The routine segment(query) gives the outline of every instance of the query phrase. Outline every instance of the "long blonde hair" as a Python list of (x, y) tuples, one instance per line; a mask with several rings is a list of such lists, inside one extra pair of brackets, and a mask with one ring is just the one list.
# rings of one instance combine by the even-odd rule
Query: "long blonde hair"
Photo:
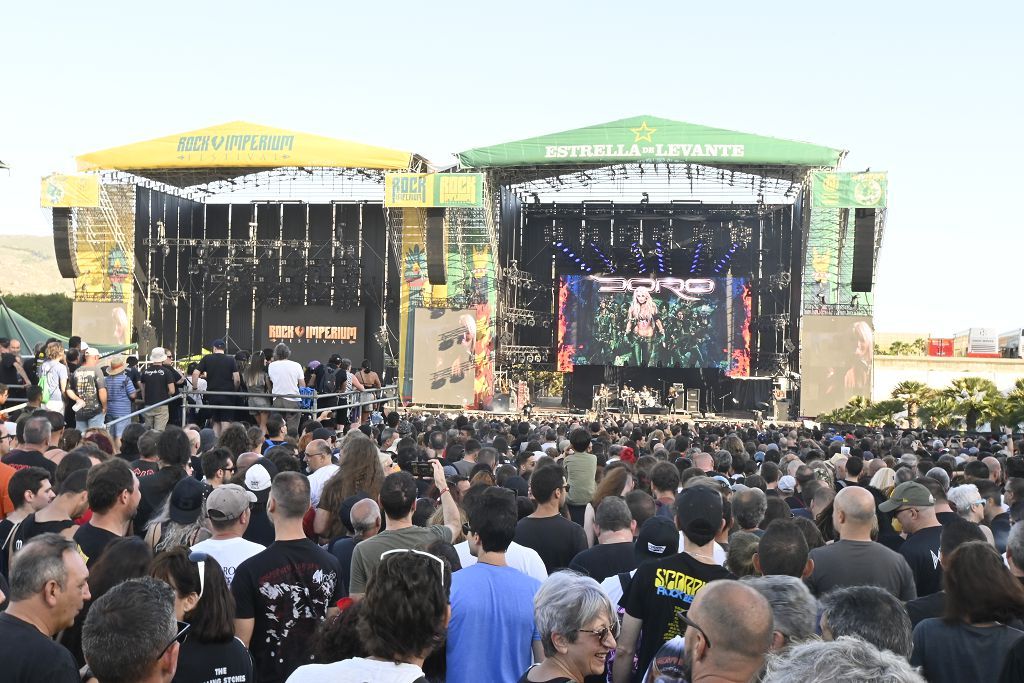
[[(628, 311), (630, 318), (641, 320), (653, 320), (657, 313), (657, 305), (651, 296), (648, 288), (640, 286), (634, 290), (632, 303)], [(638, 296), (642, 293), (647, 295), (647, 302), (642, 304), (638, 302)]]

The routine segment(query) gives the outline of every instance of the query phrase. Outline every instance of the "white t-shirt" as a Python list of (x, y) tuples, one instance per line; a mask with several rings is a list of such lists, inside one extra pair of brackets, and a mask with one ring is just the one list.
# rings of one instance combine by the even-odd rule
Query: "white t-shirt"
[[(272, 390), (273, 395), (293, 396), (298, 394), (299, 383), (303, 378), (303, 369), (299, 363), (285, 359), (271, 362), (268, 367), (268, 375), (273, 385)], [(299, 402), (297, 398), (284, 399)]]
[(331, 478), (339, 469), (339, 465), (330, 464), (322, 467), (311, 473), (308, 477), (310, 486), (311, 502), (312, 506), (317, 507), (323, 487), (327, 480)]
[(285, 683), (412, 683), (425, 675), (420, 667), (407, 663), (398, 664), (356, 657), (351, 659), (325, 664), (311, 664), (302, 666), (295, 670)]
[(206, 553), (215, 559), (222, 566), (227, 584), (230, 587), (237, 566), (247, 559), (264, 550), (266, 547), (239, 537), (237, 538), (216, 540), (211, 538), (203, 541), (192, 546), (190, 550)]
[[(537, 552), (533, 549), (519, 544), (513, 541), (507, 549), (505, 558), (507, 565), (542, 582), (548, 578), (545, 564)], [(458, 554), (463, 568), (477, 564), (477, 558), (472, 555), (467, 540), (453, 546)]]

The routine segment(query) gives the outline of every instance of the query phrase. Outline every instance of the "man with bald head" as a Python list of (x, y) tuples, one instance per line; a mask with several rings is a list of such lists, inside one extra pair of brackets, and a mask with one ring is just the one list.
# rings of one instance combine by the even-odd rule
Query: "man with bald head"
[(917, 598), (913, 574), (906, 560), (899, 554), (872, 540), (872, 533), (877, 531), (877, 524), (874, 498), (867, 489), (859, 487), (847, 487), (838, 492), (834, 499), (833, 524), (841, 539), (835, 543), (812, 550), (809, 557), (814, 563), (814, 569), (807, 582), (812, 591), (820, 596), (835, 588), (848, 586), (871, 585), (883, 587), (903, 602)]
[(714, 460), (712, 455), (706, 452), (702, 452), (695, 455), (693, 460), (694, 466), (699, 468), (706, 473), (713, 473), (715, 469)]
[(314, 508), (318, 505), (324, 484), (339, 470), (339, 466), (332, 462), (332, 446), (324, 439), (313, 439), (305, 448), (303, 458), (308, 468), (308, 476), (310, 484), (311, 504)]
[(1002, 479), (1002, 469), (1000, 461), (996, 458), (992, 456), (984, 457), (982, 461), (989, 469), (989, 479), (993, 482), (1000, 486), (1004, 483)]

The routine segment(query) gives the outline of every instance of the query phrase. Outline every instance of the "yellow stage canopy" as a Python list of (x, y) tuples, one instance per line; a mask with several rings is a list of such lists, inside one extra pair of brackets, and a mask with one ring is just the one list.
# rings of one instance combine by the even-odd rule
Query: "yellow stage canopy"
[(224, 124), (85, 154), (75, 158), (80, 171), (121, 170), (152, 177), (156, 171), (217, 169), (211, 177), (241, 175), (263, 169), (285, 167), (310, 167), (412, 170), (418, 158), (407, 152), (239, 121)]

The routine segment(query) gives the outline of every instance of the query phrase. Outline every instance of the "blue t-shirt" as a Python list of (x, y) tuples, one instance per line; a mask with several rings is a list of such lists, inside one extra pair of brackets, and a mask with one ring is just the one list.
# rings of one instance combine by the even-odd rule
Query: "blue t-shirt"
[(478, 683), (482, 681), (517, 681), (532, 663), (532, 642), (541, 638), (535, 627), (533, 600), (541, 585), (539, 581), (513, 568), (478, 563), (453, 573), (451, 593), (451, 616), (446, 643), (447, 683)]
[(130, 393), (135, 394), (135, 386), (127, 375), (123, 372), (106, 377), (106, 386), (108, 395), (107, 404), (107, 415), (122, 417), (131, 413), (131, 402)]

